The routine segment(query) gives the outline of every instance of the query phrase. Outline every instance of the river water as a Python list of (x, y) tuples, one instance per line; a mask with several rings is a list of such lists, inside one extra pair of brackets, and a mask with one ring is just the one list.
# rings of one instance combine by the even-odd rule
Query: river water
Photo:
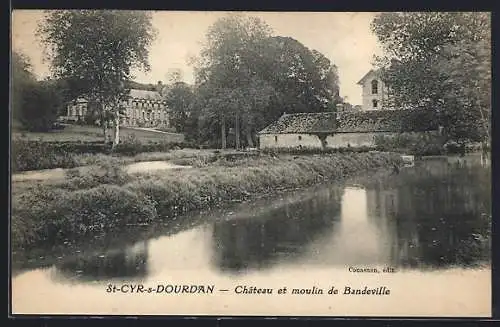
[[(155, 229), (153, 234), (130, 231), (123, 235), (121, 246), (101, 245), (96, 248), (75, 249), (57, 256), (49, 250), (15, 271), (12, 278), (12, 297), (13, 313), (86, 314), (285, 315), (359, 316), (368, 315), (391, 316), (491, 316), (490, 226), (491, 216), (490, 168), (475, 157), (463, 158), (439, 158), (417, 161), (413, 167), (403, 168), (397, 175), (384, 172), (354, 178), (345, 182), (294, 191), (220, 209), (179, 218), (179, 224)], [(346, 288), (363, 290), (365, 286), (380, 295), (352, 294)], [(253, 288), (270, 290), (271, 294), (249, 294)], [(140, 287), (154, 291), (138, 293)], [(54, 260), (47, 263), (47, 258), (56, 256)], [(176, 289), (186, 293), (174, 293)]]

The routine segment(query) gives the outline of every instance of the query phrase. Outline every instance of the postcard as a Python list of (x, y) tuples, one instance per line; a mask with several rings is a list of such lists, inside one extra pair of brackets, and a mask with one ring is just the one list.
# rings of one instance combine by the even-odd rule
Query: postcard
[(16, 315), (93, 315), (398, 317), (491, 317), (491, 18), (488, 12), (267, 12), (87, 10), (14, 10), (11, 16), (12, 35), (11, 96), (11, 314)]

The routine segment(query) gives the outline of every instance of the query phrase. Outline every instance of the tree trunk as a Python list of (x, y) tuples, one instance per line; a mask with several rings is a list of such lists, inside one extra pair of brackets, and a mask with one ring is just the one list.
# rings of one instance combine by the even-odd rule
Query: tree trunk
[(103, 120), (102, 118), (101, 121), (103, 132), (104, 142), (106, 145), (107, 141), (107, 127), (104, 121)]
[(251, 130), (249, 129), (247, 129), (246, 135), (247, 139), (248, 147), (253, 148), (254, 146), (254, 145), (252, 137)]
[(103, 130), (104, 144), (108, 144), (109, 135), (108, 134), (108, 128), (104, 110), (104, 105), (103, 107), (102, 101), (99, 101), (98, 107), (99, 113), (101, 120), (101, 126)]
[(102, 124), (104, 139), (104, 143), (107, 144), (109, 143), (109, 136), (108, 129), (108, 125), (107, 121), (103, 118), (102, 120)]
[(115, 119), (115, 127), (114, 125), (115, 131), (114, 137), (113, 148), (114, 148), (118, 145), (120, 141), (120, 136), (119, 132), (120, 119), (118, 114)]
[(237, 113), (235, 116), (235, 149), (240, 149), (240, 133), (239, 120), (239, 116)]
[(221, 129), (222, 145), (222, 149), (226, 149), (226, 130), (225, 121), (225, 117), (226, 116), (222, 115), (221, 120)]

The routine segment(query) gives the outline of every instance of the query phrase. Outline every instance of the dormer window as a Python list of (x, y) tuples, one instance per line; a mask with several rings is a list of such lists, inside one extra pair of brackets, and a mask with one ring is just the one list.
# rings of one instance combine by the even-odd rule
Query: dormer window
[(371, 88), (372, 94), (378, 94), (378, 82), (377, 80), (373, 80), (371, 83)]
[(374, 108), (378, 108), (378, 101), (376, 100), (372, 100), (373, 109)]

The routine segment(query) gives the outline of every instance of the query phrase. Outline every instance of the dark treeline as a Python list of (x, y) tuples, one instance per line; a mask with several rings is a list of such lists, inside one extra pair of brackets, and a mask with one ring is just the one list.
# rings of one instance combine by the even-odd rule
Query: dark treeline
[(33, 131), (47, 131), (51, 129), (58, 116), (63, 113), (65, 102), (69, 100), (68, 95), (66, 91), (68, 87), (64, 80), (59, 80), (47, 79), (40, 81), (37, 80), (32, 72), (30, 63), (27, 57), (18, 52), (12, 52), (11, 107), (13, 127)]

